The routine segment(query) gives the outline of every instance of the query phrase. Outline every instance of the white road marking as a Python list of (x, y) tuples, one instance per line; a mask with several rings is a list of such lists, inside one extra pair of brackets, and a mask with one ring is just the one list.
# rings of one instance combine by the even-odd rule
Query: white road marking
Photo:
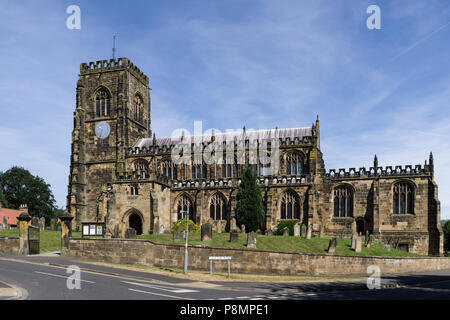
[(196, 300), (194, 299), (184, 297), (180, 297), (168, 295), (162, 294), (151, 292), (150, 292), (139, 290), (128, 288), (128, 290), (141, 293), (146, 293), (146, 294), (162, 296), (167, 297), (178, 299), (185, 300)]
[[(43, 272), (35, 271), (35, 273), (42, 274), (50, 276), (58, 277), (66, 279), (70, 277), (69, 276), (65, 276), (59, 275), (48, 273)], [(90, 283), (94, 283), (96, 282), (81, 279), (79, 280), (85, 282)]]
[(188, 293), (199, 292), (198, 290), (184, 289), (179, 289), (172, 287), (163, 286), (157, 285), (147, 284), (134, 282), (124, 281), (120, 281), (129, 284), (145, 287), (154, 289), (167, 291), (175, 293)]

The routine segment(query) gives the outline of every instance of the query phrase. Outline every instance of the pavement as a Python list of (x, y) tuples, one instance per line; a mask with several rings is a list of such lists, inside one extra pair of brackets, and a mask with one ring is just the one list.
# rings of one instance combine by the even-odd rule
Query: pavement
[[(22, 299), (67, 300), (103, 299), (112, 300), (121, 299), (138, 300), (142, 299), (159, 300), (322, 300), (352, 300), (356, 299), (373, 300), (392, 300), (431, 299), (450, 300), (450, 270), (435, 272), (400, 275), (383, 275), (380, 280), (380, 290), (369, 290), (367, 284), (367, 276), (350, 281), (288, 282), (202, 281), (143, 271), (139, 271), (109, 266), (92, 264), (91, 261), (59, 256), (56, 252), (47, 254), (30, 256), (0, 256), (0, 299)], [(73, 284), (72, 272), (68, 271), (68, 267), (74, 265), (80, 268), (80, 288), (70, 288), (69, 282)]]

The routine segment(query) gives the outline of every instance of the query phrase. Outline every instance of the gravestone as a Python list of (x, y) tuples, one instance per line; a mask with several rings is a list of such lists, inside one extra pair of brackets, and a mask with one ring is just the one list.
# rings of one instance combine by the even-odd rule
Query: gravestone
[(182, 241), (184, 240), (184, 236), (183, 225), (180, 223), (178, 226), (178, 227), (174, 233), (173, 234), (173, 241)]
[(355, 249), (356, 245), (356, 240), (358, 237), (357, 233), (353, 233), (351, 239), (351, 248), (354, 249)]
[(218, 233), (222, 233), (222, 223), (220, 220), (216, 222), (216, 230)]
[(245, 226), (243, 223), (241, 226), (241, 233), (245, 234), (246, 232)]
[(328, 250), (329, 255), (330, 254), (334, 254), (337, 246), (337, 239), (338, 238), (334, 237), (330, 240)]
[(313, 225), (309, 224), (307, 229), (307, 233), (306, 237), (307, 239), (311, 239), (312, 235), (312, 226)]
[(273, 231), (271, 229), (267, 229), (265, 232), (265, 235), (268, 236), (272, 236), (273, 235)]
[(238, 242), (239, 234), (240, 233), (236, 230), (232, 230), (230, 233), (230, 242)]
[(53, 218), (50, 222), (50, 228), (53, 232), (54, 231), (56, 230), (56, 222)]
[(206, 223), (201, 226), (201, 241), (208, 241), (212, 240), (212, 225), (208, 223)]
[(259, 229), (257, 229), (256, 232), (258, 235), (261, 235), (261, 230)]
[(297, 222), (294, 226), (294, 236), (296, 237), (300, 236), (300, 226)]
[(133, 228), (128, 228), (127, 230), (126, 228), (125, 234), (125, 238), (128, 239), (136, 239), (136, 230)]
[(386, 246), (385, 244), (383, 248), (385, 249), (383, 250), (390, 251), (391, 247), (389, 244), (386, 244)]
[(159, 228), (159, 233), (157, 234), (163, 234), (165, 232), (164, 225), (160, 225)]
[(31, 220), (31, 225), (35, 227), (39, 227), (39, 218), (37, 217), (33, 217)]
[(284, 227), (283, 230), (283, 236), (289, 236), (289, 228), (288, 227)]
[(324, 237), (324, 229), (323, 225), (320, 225), (319, 237), (322, 238)]
[(307, 233), (306, 225), (304, 224), (302, 224), (301, 227), (301, 235), (302, 237), (306, 237)]
[(359, 235), (356, 239), (355, 250), (355, 252), (361, 252), (362, 248), (362, 239)]
[(45, 229), (46, 221), (44, 217), (41, 217), (39, 220), (39, 226), (40, 232), (44, 231)]
[(237, 228), (236, 219), (234, 218), (232, 218), (230, 224), (230, 229), (231, 231), (236, 229)]
[(370, 248), (371, 247), (372, 239), (372, 235), (370, 235), (366, 238), (368, 239), (365, 241), (365, 246), (366, 248)]
[(365, 241), (363, 242), (367, 243), (369, 239), (369, 232), (367, 229), (365, 232)]
[(256, 232), (249, 232), (247, 238), (247, 247), (250, 248), (256, 248), (257, 244), (257, 236)]

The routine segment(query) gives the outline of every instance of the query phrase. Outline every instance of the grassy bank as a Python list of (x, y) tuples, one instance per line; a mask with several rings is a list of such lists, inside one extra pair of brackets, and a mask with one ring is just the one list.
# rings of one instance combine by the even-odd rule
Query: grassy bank
[[(264, 250), (288, 252), (309, 253), (327, 253), (328, 245), (331, 238), (315, 238), (307, 239), (302, 237), (284, 236), (270, 236), (258, 235), (257, 249)], [(356, 253), (351, 247), (351, 239), (338, 239), (338, 245), (336, 249), (336, 254), (349, 255), (376, 256), (385, 256), (402, 257), (421, 256), (392, 248), (388, 251), (384, 250), (382, 243), (374, 242), (370, 248), (362, 247), (362, 252)], [(240, 234), (238, 242), (234, 243), (229, 242), (229, 233), (214, 233), (211, 241), (202, 242), (200, 232), (189, 234), (189, 245), (199, 245), (226, 248), (230, 248), (247, 249), (246, 244), (247, 236)], [(151, 234), (138, 236), (139, 239), (147, 239), (155, 242), (167, 244), (183, 244), (185, 241), (174, 242), (172, 239), (172, 234), (165, 234), (155, 235)]]

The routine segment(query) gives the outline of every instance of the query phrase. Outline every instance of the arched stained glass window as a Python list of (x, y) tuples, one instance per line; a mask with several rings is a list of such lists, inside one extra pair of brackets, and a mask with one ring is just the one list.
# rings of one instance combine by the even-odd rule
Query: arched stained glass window
[(300, 204), (298, 196), (291, 191), (288, 191), (283, 195), (280, 208), (280, 218), (283, 219), (300, 219)]
[(225, 220), (227, 219), (226, 208), (226, 200), (223, 195), (222, 195), (218, 193), (211, 197), (210, 204), (210, 218), (214, 220)]
[(334, 189), (334, 217), (353, 217), (353, 197), (352, 192), (350, 188), (346, 186), (340, 186)]
[(393, 214), (414, 214), (414, 190), (411, 184), (404, 182), (394, 184), (393, 193)]

